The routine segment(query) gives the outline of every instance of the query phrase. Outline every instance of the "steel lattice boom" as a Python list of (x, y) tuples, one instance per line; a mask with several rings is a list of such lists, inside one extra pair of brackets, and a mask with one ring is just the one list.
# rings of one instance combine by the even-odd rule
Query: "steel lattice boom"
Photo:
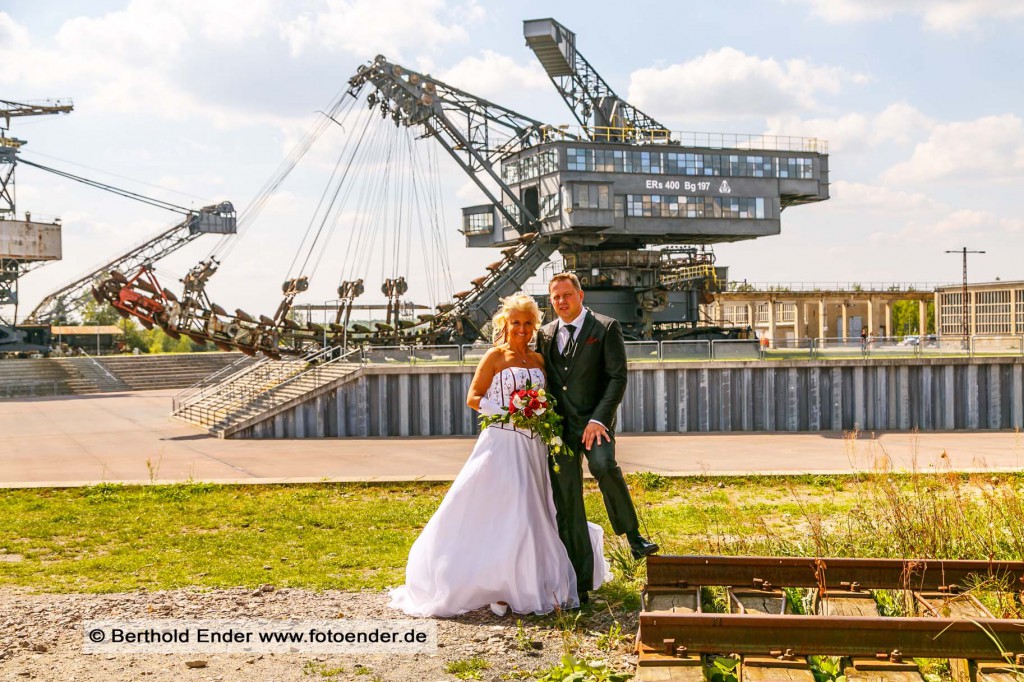
[(80, 312), (89, 298), (95, 283), (112, 271), (133, 272), (144, 266), (148, 266), (176, 251), (203, 234), (233, 234), (236, 230), (236, 217), (234, 208), (230, 202), (222, 202), (189, 214), (183, 221), (87, 274), (45, 297), (29, 315), (28, 322), (35, 324), (57, 324)]
[(668, 137), (668, 128), (619, 97), (576, 48), (576, 38), (574, 33), (553, 19), (524, 21), (524, 33), (528, 45), (535, 53), (559, 93), (592, 140), (607, 140), (622, 139), (624, 131)]

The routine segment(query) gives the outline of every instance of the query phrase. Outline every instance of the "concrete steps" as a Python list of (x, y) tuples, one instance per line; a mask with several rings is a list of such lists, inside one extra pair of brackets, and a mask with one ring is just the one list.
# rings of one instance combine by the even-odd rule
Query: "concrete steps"
[(210, 433), (223, 438), (259, 419), (269, 418), (273, 414), (310, 397), (315, 393), (342, 380), (353, 377), (361, 368), (361, 364), (339, 362), (310, 369), (277, 387), (266, 391), (250, 403), (226, 416), (210, 426)]
[(241, 357), (240, 353), (206, 352), (202, 353), (169, 354), (145, 356), (106, 356), (98, 359), (107, 370), (125, 384), (128, 390), (148, 390), (189, 387), (215, 372), (231, 364)]
[(341, 358), (325, 362), (321, 356), (310, 362), (306, 359), (274, 362), (266, 360), (240, 370), (222, 380), (215, 386), (205, 388), (201, 394), (181, 397), (172, 414), (173, 418), (190, 423), (222, 438), (249, 423), (286, 406), (302, 400), (311, 394), (355, 374), (361, 369), (361, 365)]
[(68, 385), (69, 375), (64, 367), (50, 359), (0, 359), (0, 398), (17, 398), (66, 395), (72, 392)]
[(37, 359), (0, 359), (0, 398), (13, 398), (179, 388), (189, 387), (242, 357), (240, 353), (202, 353), (126, 356), (75, 357)]
[(67, 384), (70, 393), (79, 394), (85, 394), (124, 391), (129, 390), (127, 385), (118, 377), (104, 367), (99, 361), (89, 357), (72, 357), (68, 358), (55, 358), (51, 360), (63, 367), (67, 375)]

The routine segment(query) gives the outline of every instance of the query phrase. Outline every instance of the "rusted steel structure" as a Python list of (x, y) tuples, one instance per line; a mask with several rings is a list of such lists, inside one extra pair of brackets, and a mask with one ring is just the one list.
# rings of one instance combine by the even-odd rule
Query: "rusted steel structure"
[[(638, 658), (637, 682), (696, 682), (704, 679), (704, 667), (717, 661), (734, 667), (740, 680), (813, 682), (812, 656), (838, 656), (847, 679), (893, 682), (921, 682), (923, 678), (914, 658), (949, 659), (954, 681), (1011, 682), (1020, 676), (1024, 662), (1024, 620), (999, 619), (973, 594), (983, 587), (1019, 595), (1024, 587), (1024, 562), (914, 559), (681, 556), (648, 557), (648, 582), (643, 594), (637, 641)], [(881, 616), (872, 589), (901, 596), (907, 616)], [(701, 588), (726, 589), (728, 612), (706, 612)], [(793, 615), (794, 605), (785, 588), (808, 588), (810, 615)]]

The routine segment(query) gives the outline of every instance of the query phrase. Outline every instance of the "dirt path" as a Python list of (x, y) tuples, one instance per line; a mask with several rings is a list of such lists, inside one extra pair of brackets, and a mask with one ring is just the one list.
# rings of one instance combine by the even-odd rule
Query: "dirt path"
[[(444, 670), (448, 663), (480, 656), (492, 666), (480, 673), (483, 680), (497, 680), (515, 670), (529, 671), (557, 664), (563, 653), (563, 632), (549, 624), (550, 619), (525, 618), (525, 639), (514, 615), (499, 619), (485, 609), (453, 619), (437, 620), (439, 647), (436, 654), (387, 655), (239, 654), (190, 654), (112, 655), (83, 653), (83, 620), (103, 618), (247, 619), (396, 619), (396, 613), (387, 607), (384, 593), (316, 592), (294, 589), (266, 591), (239, 588), (203, 591), (189, 590), (103, 594), (41, 594), (18, 589), (0, 589), (0, 680), (42, 680), (59, 682), (209, 681), (228, 682), (342, 680), (420, 681), (456, 679)], [(598, 633), (606, 633), (613, 619), (609, 610), (597, 604), (587, 619), (591, 632), (582, 633), (578, 641), (582, 657), (607, 660), (616, 669), (631, 669), (635, 659), (624, 641), (610, 654), (597, 648)], [(636, 614), (628, 614), (621, 624), (626, 635), (636, 631)], [(203, 667), (188, 667), (200, 661), (206, 662)]]

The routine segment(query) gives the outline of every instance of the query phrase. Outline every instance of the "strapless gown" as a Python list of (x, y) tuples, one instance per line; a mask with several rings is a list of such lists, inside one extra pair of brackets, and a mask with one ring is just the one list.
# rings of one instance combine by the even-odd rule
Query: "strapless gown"
[[(576, 575), (558, 535), (547, 462), (546, 446), (530, 432), (496, 424), (482, 431), (469, 458), (440, 505), (410, 550), (404, 586), (391, 590), (389, 606), (414, 616), (454, 616), (503, 600), (516, 613), (546, 614), (556, 608), (575, 608), (578, 604)], [(545, 384), (542, 370), (515, 367), (504, 369), (493, 378), (486, 397), (506, 406), (513, 391), (524, 387), (528, 379), (536, 388)], [(608, 565), (603, 556), (603, 532), (600, 526), (588, 523), (595, 554), (594, 588), (608, 578)]]

